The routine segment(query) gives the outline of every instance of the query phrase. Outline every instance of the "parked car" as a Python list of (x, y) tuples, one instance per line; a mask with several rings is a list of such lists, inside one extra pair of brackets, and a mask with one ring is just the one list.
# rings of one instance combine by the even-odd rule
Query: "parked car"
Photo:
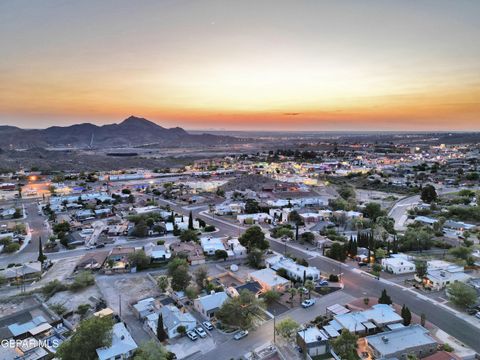
[(96, 248), (104, 248), (105, 246), (105, 244), (100, 244), (96, 245)]
[(313, 306), (315, 304), (316, 300), (314, 299), (306, 299), (308, 300), (304, 300), (301, 304), (303, 308), (307, 308)]
[(327, 280), (320, 280), (318, 283), (319, 286), (328, 286), (328, 284), (329, 284)]
[(188, 331), (187, 333), (187, 337), (191, 339), (193, 341), (197, 340), (198, 338), (197, 334), (193, 331)]
[(368, 263), (364, 262), (359, 262), (358, 265), (358, 267), (364, 267), (368, 266)]
[(480, 319), (480, 312), (477, 312), (475, 315), (476, 318)]
[(241, 331), (234, 335), (234, 339), (237, 340), (239, 340), (247, 336), (248, 335), (248, 331), (246, 330), (241, 330)]
[(207, 335), (205, 331), (202, 327), (198, 326), (199, 327), (195, 328), (195, 332), (202, 338), (205, 338)]
[(467, 314), (472, 315), (476, 315), (478, 312), (478, 310), (474, 308), (467, 308), (466, 310)]
[(214, 329), (213, 324), (212, 326), (211, 322), (207, 321), (204, 321), (202, 324), (206, 329), (210, 331)]

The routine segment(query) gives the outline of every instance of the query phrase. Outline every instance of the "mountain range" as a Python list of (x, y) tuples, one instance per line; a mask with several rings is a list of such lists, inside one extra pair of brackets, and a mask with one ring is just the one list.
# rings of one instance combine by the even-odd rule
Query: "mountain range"
[(144, 118), (131, 116), (117, 124), (111, 124), (99, 126), (89, 123), (85, 123), (62, 127), (55, 126), (44, 129), (23, 129), (13, 126), (0, 126), (0, 148), (8, 149), (23, 149), (57, 147), (96, 148), (115, 147), (146, 146), (175, 147), (202, 145), (217, 145), (243, 142), (242, 139), (230, 136), (203, 134), (190, 134), (180, 127), (165, 128)]

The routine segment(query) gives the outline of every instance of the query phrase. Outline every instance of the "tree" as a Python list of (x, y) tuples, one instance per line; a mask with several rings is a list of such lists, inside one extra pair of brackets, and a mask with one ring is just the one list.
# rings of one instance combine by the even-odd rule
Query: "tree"
[(356, 352), (357, 347), (357, 343), (358, 337), (352, 333), (347, 330), (343, 330), (340, 336), (330, 342), (335, 352), (339, 357), (340, 359), (345, 360), (358, 360), (357, 350)]
[(308, 292), (308, 296), (310, 300), (311, 297), (311, 292), (315, 289), (315, 285), (312, 280), (307, 280), (304, 285), (305, 288)]
[(12, 253), (18, 251), (20, 248), (20, 244), (16, 243), (10, 243), (6, 245), (5, 244), (3, 251), (6, 253)]
[(91, 272), (89, 271), (80, 271), (75, 277), (73, 282), (70, 286), (70, 290), (73, 291), (78, 291), (95, 284), (95, 279)]
[(183, 242), (198, 241), (198, 236), (196, 231), (194, 230), (188, 229), (180, 233), (179, 239)]
[(262, 230), (259, 226), (254, 226), (249, 228), (240, 236), (239, 241), (241, 244), (249, 249), (257, 248), (262, 250), (266, 250), (269, 246), (269, 242), (265, 239), (265, 235)]
[(449, 250), (449, 254), (450, 254), (454, 256), (459, 259), (463, 260), (467, 260), (470, 256), (472, 252), (472, 248), (461, 246), (457, 247), (456, 247)]
[(452, 302), (457, 305), (463, 307), (467, 307), (474, 304), (477, 299), (477, 295), (475, 290), (471, 287), (461, 282), (455, 282), (447, 285), (447, 294)]
[(259, 212), (259, 205), (257, 201), (252, 199), (247, 199), (245, 203), (245, 213), (248, 214), (254, 214)]
[(379, 203), (371, 202), (366, 204), (364, 211), (364, 213), (366, 216), (374, 221), (379, 217), (384, 215), (386, 213), (381, 209), (381, 205)]
[(391, 305), (392, 303), (392, 301), (389, 295), (387, 294), (386, 289), (383, 289), (381, 295), (378, 300), (379, 305), (380, 304), (384, 304)]
[(264, 306), (263, 301), (257, 299), (253, 293), (247, 290), (242, 290), (238, 296), (229, 299), (224, 302), (219, 310), (217, 311), (216, 316), (224, 325), (238, 327), (245, 329), (250, 327), (253, 321), (258, 315), (256, 315), (259, 309)]
[(379, 248), (375, 250), (375, 258), (378, 259), (382, 259), (386, 257), (387, 256), (387, 252), (383, 249), (381, 248)]
[(196, 298), (198, 294), (198, 293), (197, 289), (193, 286), (187, 286), (187, 288), (185, 290), (185, 295), (186, 295), (188, 299), (192, 300)]
[(193, 215), (191, 210), (189, 213), (188, 228), (190, 230), (194, 230), (193, 221)]
[(62, 343), (57, 349), (56, 356), (63, 360), (92, 360), (97, 359), (96, 349), (103, 347), (107, 347), (111, 345), (112, 337), (113, 319), (108, 316), (103, 317), (93, 317), (86, 320), (82, 321), (70, 339)]
[(219, 249), (215, 251), (215, 258), (218, 259), (223, 259), (225, 261), (228, 257), (228, 253), (224, 250)]
[(167, 276), (160, 276), (157, 280), (157, 284), (159, 288), (162, 293), (166, 293), (165, 292), (169, 285), (169, 281)]
[(263, 251), (255, 248), (249, 252), (247, 256), (248, 263), (251, 267), (255, 268), (259, 268), (262, 266), (264, 254)]
[(415, 271), (416, 275), (419, 279), (423, 279), (427, 274), (428, 273), (428, 269), (427, 262), (425, 261), (417, 261), (415, 262), (415, 266), (416, 270)]
[(199, 288), (199, 289), (203, 289), (205, 286), (206, 282), (208, 278), (208, 271), (206, 267), (202, 266), (198, 268), (194, 273), (195, 282)]
[(303, 219), (300, 215), (296, 210), (294, 210), (289, 213), (288, 218), (289, 221), (299, 225), (301, 225), (304, 223)]
[(278, 229), (275, 234), (277, 238), (284, 238), (282, 237), (290, 238), (292, 241), (294, 237), (294, 234), (292, 230), (286, 227), (282, 227)]
[(190, 273), (189, 275), (188, 267), (184, 265), (178, 267), (172, 272), (171, 286), (174, 291), (185, 291), (190, 282), (191, 278)]
[(346, 250), (344, 245), (338, 242), (334, 242), (329, 250), (327, 254), (327, 256), (333, 259), (343, 262), (346, 258)]
[(43, 253), (42, 238), (39, 238), (38, 241), (38, 256), (37, 260), (41, 262), (43, 266), (43, 264), (47, 258)]
[(295, 296), (296, 294), (297, 296), (297, 289), (293, 287), (292, 287), (287, 290), (288, 294), (289, 292), (290, 298), (291, 307), (293, 307), (293, 300)]
[(146, 267), (150, 264), (151, 259), (147, 256), (143, 250), (138, 250), (133, 253), (128, 254), (128, 260), (131, 267), (145, 268)]
[(154, 340), (150, 340), (141, 344), (136, 351), (134, 355), (134, 360), (169, 360), (169, 354), (167, 350), (160, 344)]
[(181, 325), (177, 327), (177, 332), (182, 336), (186, 334), (187, 330), (185, 326)]
[(301, 241), (303, 241), (312, 244), (314, 244), (313, 243), (315, 239), (315, 235), (311, 232), (305, 232), (300, 235)]
[(285, 339), (285, 340), (290, 341), (294, 338), (300, 327), (300, 325), (290, 317), (287, 317), (281, 321), (276, 325), (275, 330), (279, 335)]
[(178, 257), (176, 257), (168, 263), (168, 267), (167, 268), (169, 277), (170, 276), (172, 276), (175, 270), (179, 267), (183, 266), (188, 267), (188, 263), (185, 259)]
[(401, 316), (403, 319), (403, 325), (406, 326), (410, 325), (412, 317), (411, 313), (408, 307), (404, 306), (406, 305), (404, 304), (401, 310)]
[(16, 208), (14, 213), (12, 217), (15, 219), (18, 219), (22, 217), (23, 216), (22, 214), (22, 210), (18, 208)]
[(168, 338), (167, 334), (164, 329), (163, 318), (162, 314), (159, 314), (159, 317), (157, 323), (157, 336), (158, 340), (162, 342), (166, 340)]
[(280, 293), (275, 290), (271, 289), (272, 290), (267, 290), (263, 295), (263, 297), (262, 297), (266, 304), (271, 304), (277, 301), (280, 297)]
[(426, 203), (430, 203), (436, 201), (437, 197), (437, 195), (436, 190), (434, 186), (430, 184), (428, 184), (422, 188), (421, 195), (421, 200)]
[(426, 320), (426, 316), (423, 312), (420, 317), (420, 320), (421, 326), (425, 327)]
[(135, 226), (132, 231), (131, 235), (135, 237), (147, 237), (149, 232), (149, 227), (146, 223), (145, 220), (141, 219)]

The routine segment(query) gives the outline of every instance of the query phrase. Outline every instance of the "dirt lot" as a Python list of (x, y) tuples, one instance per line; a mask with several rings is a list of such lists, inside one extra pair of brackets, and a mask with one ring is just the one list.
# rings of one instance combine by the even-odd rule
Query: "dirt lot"
[(0, 302), (0, 318), (10, 315), (14, 313), (38, 304), (33, 297), (30, 296), (26, 297), (11, 298), (5, 302)]
[(47, 283), (53, 280), (58, 280), (62, 282), (72, 275), (76, 265), (81, 256), (77, 257), (69, 258), (56, 261), (43, 277), (37, 284), (41, 284), (42, 286)]
[(134, 314), (130, 305), (138, 300), (149, 297), (156, 297), (160, 295), (157, 286), (149, 279), (145, 273), (140, 273), (136, 274), (106, 275), (97, 275), (97, 284), (108, 306), (118, 314), (126, 324), (134, 339), (139, 344), (150, 339), (150, 337), (142, 327), (142, 323)]

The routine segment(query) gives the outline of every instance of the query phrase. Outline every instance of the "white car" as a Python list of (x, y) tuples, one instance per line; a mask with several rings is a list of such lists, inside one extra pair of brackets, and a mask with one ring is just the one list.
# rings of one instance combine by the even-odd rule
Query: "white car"
[(307, 308), (313, 306), (315, 304), (316, 300), (314, 299), (306, 299), (308, 300), (304, 300), (301, 304), (303, 308)]
[(213, 324), (212, 326), (211, 322), (207, 321), (204, 321), (202, 324), (204, 328), (205, 328), (210, 331), (214, 329)]
[(241, 331), (234, 335), (234, 339), (237, 340), (239, 340), (247, 336), (248, 335), (248, 331), (246, 330), (241, 330)]
[(477, 312), (475, 315), (476, 318), (480, 319), (480, 312)]
[(195, 328), (195, 332), (202, 338), (205, 338), (207, 335), (205, 331), (202, 327), (198, 326), (199, 327)]
[(198, 338), (197, 334), (193, 331), (188, 331), (187, 333), (187, 337), (191, 339), (193, 341), (197, 340)]

